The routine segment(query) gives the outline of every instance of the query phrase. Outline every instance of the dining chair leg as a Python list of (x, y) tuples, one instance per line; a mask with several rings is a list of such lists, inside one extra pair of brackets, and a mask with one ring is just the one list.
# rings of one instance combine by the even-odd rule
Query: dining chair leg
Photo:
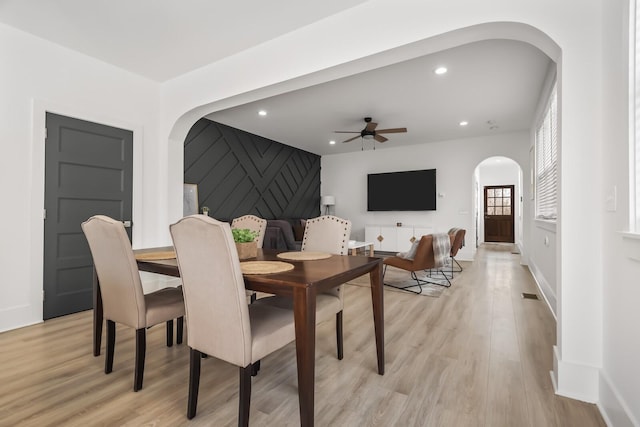
[(191, 347), (190, 352), (189, 386), (188, 397), (187, 418), (190, 419), (194, 418), (196, 414), (199, 386), (202, 353), (192, 348)]
[(238, 426), (247, 427), (249, 426), (250, 403), (251, 395), (251, 376), (253, 369), (251, 363), (247, 367), (239, 368), (240, 372), (240, 380), (239, 405)]
[(136, 350), (135, 363), (134, 386), (134, 391), (136, 392), (142, 389), (143, 382), (144, 368), (146, 348), (146, 328), (141, 328), (136, 330)]
[(251, 375), (256, 377), (260, 369), (260, 360), (259, 360), (252, 364), (252, 371)]
[(176, 343), (178, 344), (182, 344), (183, 340), (184, 321), (184, 317), (182, 316), (177, 318), (176, 337)]
[(173, 319), (166, 321), (166, 343), (167, 347), (172, 347), (173, 343)]
[(115, 322), (111, 320), (106, 320), (106, 344), (105, 367), (105, 374), (111, 373), (113, 369), (114, 352), (115, 342), (115, 335), (116, 333)]
[(342, 310), (336, 314), (336, 328), (337, 350), (337, 358), (342, 361), (343, 357), (343, 312)]

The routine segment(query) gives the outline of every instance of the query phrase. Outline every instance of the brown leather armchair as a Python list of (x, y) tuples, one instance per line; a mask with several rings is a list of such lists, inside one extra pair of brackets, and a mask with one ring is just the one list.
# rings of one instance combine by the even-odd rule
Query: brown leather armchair
[[(462, 267), (455, 258), (458, 252), (465, 244), (465, 238), (466, 230), (459, 228), (451, 228), (448, 233), (451, 237), (451, 250), (450, 254), (451, 260), (451, 274), (458, 273), (463, 271)], [(454, 270), (454, 262), (458, 266)]]
[[(451, 284), (448, 277), (443, 273), (439, 267), (436, 267), (433, 245), (433, 234), (422, 236), (417, 246), (414, 257), (409, 258), (398, 256), (387, 257), (383, 260), (384, 268), (383, 277), (386, 270), (387, 266), (391, 266), (411, 272), (411, 278), (415, 281), (416, 285), (398, 286), (385, 283), (383, 285), (418, 294), (422, 293), (422, 285), (429, 283), (449, 287)], [(418, 278), (416, 272), (423, 270), (432, 270), (437, 269), (446, 281), (446, 285), (440, 282), (429, 278)], [(417, 291), (409, 289), (417, 285), (421, 290)]]

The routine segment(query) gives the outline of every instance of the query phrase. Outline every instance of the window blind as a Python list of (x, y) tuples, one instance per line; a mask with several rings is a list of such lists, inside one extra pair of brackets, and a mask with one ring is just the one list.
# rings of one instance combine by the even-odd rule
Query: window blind
[(548, 219), (555, 220), (557, 216), (557, 179), (558, 175), (557, 158), (557, 92), (555, 84), (550, 95), (549, 100), (541, 121), (536, 131), (535, 145), (536, 149), (536, 217), (542, 219)]

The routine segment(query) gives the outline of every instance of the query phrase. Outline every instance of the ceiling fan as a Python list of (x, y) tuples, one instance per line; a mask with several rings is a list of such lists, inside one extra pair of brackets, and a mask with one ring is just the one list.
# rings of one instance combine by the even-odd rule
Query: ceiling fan
[(366, 124), (365, 128), (360, 131), (335, 131), (335, 133), (356, 133), (360, 134), (356, 136), (343, 141), (344, 143), (352, 141), (358, 138), (369, 139), (374, 139), (377, 141), (383, 143), (389, 139), (380, 134), (399, 133), (407, 132), (407, 128), (394, 128), (375, 130), (378, 124), (372, 121), (372, 117), (365, 117), (364, 120)]

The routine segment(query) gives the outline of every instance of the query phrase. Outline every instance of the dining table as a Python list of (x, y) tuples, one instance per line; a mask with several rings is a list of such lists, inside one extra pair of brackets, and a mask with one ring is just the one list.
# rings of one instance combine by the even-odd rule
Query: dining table
[[(383, 375), (385, 370), (384, 351), (384, 329), (383, 274), (382, 259), (367, 256), (332, 255), (322, 259), (294, 261), (288, 260), (295, 267), (291, 270), (267, 274), (243, 274), (246, 289), (291, 298), (293, 302), (300, 420), (300, 426), (314, 426), (315, 380), (316, 303), (316, 295), (368, 273), (370, 282), (378, 374)], [(173, 257), (162, 259), (154, 259), (150, 254), (171, 252), (173, 247), (157, 247), (134, 250), (139, 270), (176, 277), (180, 276), (177, 260)], [(100, 354), (103, 320), (102, 301), (98, 276), (94, 273), (94, 290), (93, 351), (95, 357)], [(259, 249), (257, 255), (252, 261), (282, 261), (278, 256), (279, 250)]]

